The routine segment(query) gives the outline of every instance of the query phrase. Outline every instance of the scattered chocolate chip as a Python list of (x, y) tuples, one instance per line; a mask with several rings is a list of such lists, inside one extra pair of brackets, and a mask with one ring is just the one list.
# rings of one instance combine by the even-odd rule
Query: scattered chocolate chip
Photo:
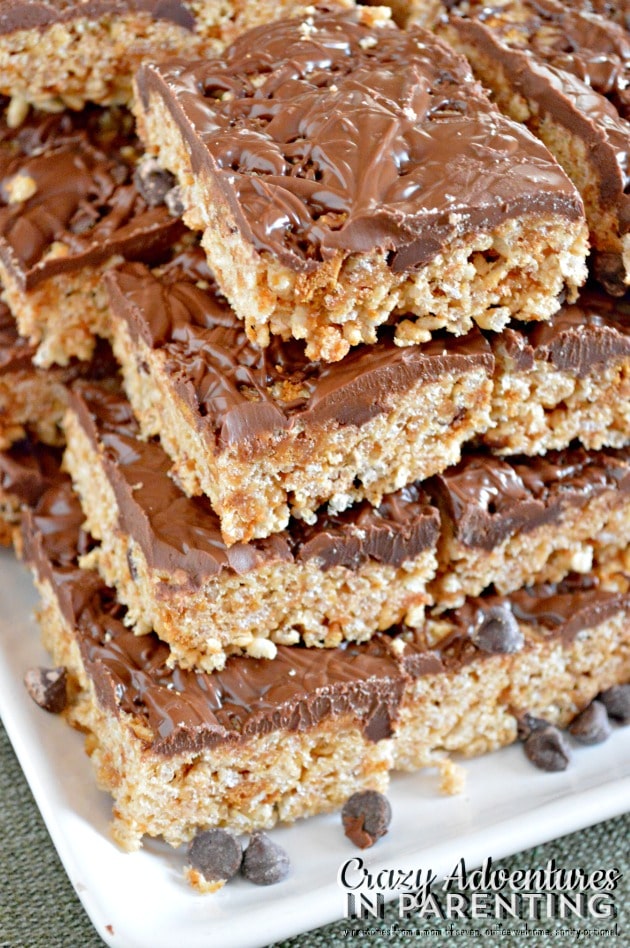
[(472, 641), (482, 650), (489, 653), (510, 654), (520, 651), (524, 644), (524, 637), (512, 612), (508, 606), (494, 606), (480, 612), (471, 635)]
[(606, 740), (610, 735), (612, 731), (605, 706), (602, 702), (595, 700), (576, 717), (568, 729), (572, 736), (582, 744), (597, 744)]
[(533, 730), (524, 742), (524, 750), (530, 761), (538, 768), (550, 772), (561, 771), (566, 769), (570, 761), (571, 755), (570, 748), (563, 734), (553, 725), (548, 724), (546, 727)]
[(346, 802), (342, 810), (342, 818), (345, 834), (355, 845), (362, 849), (370, 847), (380, 838), (387, 833), (392, 814), (391, 807), (386, 797), (377, 791), (369, 790), (353, 794)]
[(178, 185), (170, 189), (165, 195), (164, 202), (170, 215), (174, 217), (181, 217), (184, 212), (185, 208), (184, 202), (181, 189)]
[(598, 697), (605, 707), (609, 716), (620, 723), (625, 724), (630, 723), (630, 684), (613, 686), (600, 694)]
[(134, 173), (134, 183), (137, 189), (149, 206), (156, 206), (164, 203), (168, 192), (174, 188), (175, 178), (171, 173), (161, 167), (155, 158), (145, 158), (138, 165)]
[(237, 874), (240, 868), (242, 860), (242, 850), (236, 838), (230, 833), (222, 829), (213, 829), (198, 832), (188, 848), (188, 858), (190, 868), (197, 871), (207, 883), (224, 883)]
[(59, 713), (64, 710), (67, 705), (67, 692), (66, 688), (67, 676), (65, 667), (47, 668), (40, 667), (30, 669), (25, 673), (24, 683), (28, 693), (38, 706), (52, 713)]
[(257, 885), (273, 885), (283, 880), (288, 875), (290, 867), (289, 857), (284, 850), (265, 833), (260, 830), (252, 834), (249, 845), (244, 853), (241, 869), (242, 875), (250, 881)]

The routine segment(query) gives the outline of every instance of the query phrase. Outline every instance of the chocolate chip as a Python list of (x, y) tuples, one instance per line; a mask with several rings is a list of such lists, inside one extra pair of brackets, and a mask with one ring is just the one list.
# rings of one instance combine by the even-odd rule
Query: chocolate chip
[(576, 740), (584, 744), (597, 744), (606, 740), (610, 735), (612, 731), (605, 706), (602, 702), (595, 700), (577, 716), (569, 727), (569, 731)]
[(134, 174), (134, 182), (137, 189), (149, 206), (156, 206), (164, 203), (168, 192), (174, 187), (175, 179), (171, 173), (161, 167), (155, 158), (145, 158), (137, 167)]
[(524, 743), (524, 750), (530, 761), (538, 768), (550, 772), (561, 771), (566, 769), (570, 761), (571, 755), (569, 746), (565, 738), (559, 730), (551, 724), (543, 728), (533, 730)]
[(252, 836), (249, 845), (245, 851), (241, 869), (242, 875), (250, 881), (257, 885), (271, 885), (280, 882), (288, 875), (290, 867), (289, 857), (284, 850), (265, 833), (257, 830)]
[(185, 209), (181, 188), (178, 185), (170, 189), (165, 196), (164, 202), (170, 215), (173, 217), (181, 217)]
[(480, 611), (476, 622), (471, 634), (472, 641), (482, 650), (489, 653), (504, 654), (510, 654), (520, 651), (524, 644), (524, 637), (512, 612), (508, 606), (498, 605)]
[(387, 833), (392, 814), (391, 807), (386, 797), (377, 791), (369, 790), (353, 794), (346, 802), (342, 810), (342, 818), (345, 834), (355, 845), (362, 849), (370, 847), (380, 838)]
[(25, 673), (24, 683), (28, 693), (35, 703), (44, 709), (52, 713), (59, 713), (67, 707), (67, 692), (66, 688), (67, 676), (65, 667), (47, 668), (39, 667), (30, 669)]
[(604, 704), (609, 716), (620, 723), (625, 724), (630, 723), (630, 684), (613, 686), (602, 692), (598, 697), (600, 701)]
[(528, 713), (526, 713), (517, 720), (517, 730), (518, 738), (522, 741), (526, 740), (532, 732), (549, 726), (549, 722), (544, 719), (536, 717)]
[(242, 860), (242, 850), (236, 838), (230, 833), (222, 829), (212, 829), (198, 832), (188, 848), (188, 857), (190, 867), (200, 873), (206, 882), (226, 882), (238, 873)]

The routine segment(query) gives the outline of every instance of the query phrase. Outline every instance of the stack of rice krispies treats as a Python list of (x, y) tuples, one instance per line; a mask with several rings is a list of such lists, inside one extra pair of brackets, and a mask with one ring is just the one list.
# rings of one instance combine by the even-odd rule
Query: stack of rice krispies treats
[[(386, 790), (391, 771), (434, 766), (452, 753), (480, 754), (512, 742), (526, 714), (564, 727), (602, 691), (630, 679), (630, 382), (630, 327), (625, 303), (593, 285), (577, 296), (586, 276), (587, 230), (581, 198), (546, 148), (492, 107), (462, 58), (421, 28), (398, 31), (381, 9), (324, 9), (262, 27), (238, 39), (222, 58), (163, 63), (148, 52), (135, 80), (136, 140), (128, 112), (130, 83), (66, 87), (61, 75), (32, 102), (87, 105), (82, 111), (42, 114), (20, 105), (21, 86), (8, 107), (0, 259), (8, 306), (6, 376), (6, 434), (0, 461), (0, 513), (42, 592), (42, 635), (55, 663), (68, 669), (68, 721), (84, 731), (99, 783), (114, 796), (113, 835), (123, 848), (135, 849), (146, 834), (179, 845), (201, 828), (221, 826), (247, 831), (337, 808), (358, 789)], [(63, 211), (34, 246), (32, 235), (57, 199), (53, 180), (80, 139), (82, 172), (64, 192)], [(79, 37), (71, 20), (31, 25), (47, 38), (60, 29)], [(120, 378), (100, 348), (111, 342)], [(130, 12), (119, 29), (140, 30)]]

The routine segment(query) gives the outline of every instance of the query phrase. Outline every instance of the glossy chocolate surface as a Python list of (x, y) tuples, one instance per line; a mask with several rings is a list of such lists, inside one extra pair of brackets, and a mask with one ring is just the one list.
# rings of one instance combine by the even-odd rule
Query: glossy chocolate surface
[(266, 252), (297, 272), (313, 273), (322, 262), (349, 253), (386, 253), (393, 272), (408, 272), (427, 264), (452, 240), (467, 234), (491, 230), (504, 221), (527, 214), (559, 214), (575, 221), (583, 214), (578, 196), (548, 152), (523, 129), (502, 117), (475, 83), (467, 62), (427, 32), (415, 27), (404, 33), (393, 27), (370, 28), (360, 22), (360, 14), (351, 12), (282, 21), (249, 31), (228, 49), (221, 60), (143, 67), (137, 77), (138, 94), (146, 108), (153, 93), (162, 98), (188, 145), (194, 173), (210, 176), (244, 238), (260, 252)]
[(460, 463), (432, 479), (426, 486), (444, 513), (455, 538), (464, 545), (490, 551), (512, 535), (532, 531), (546, 524), (558, 521), (569, 507), (581, 508), (600, 494), (630, 493), (630, 449), (591, 451), (578, 447), (560, 451), (551, 451), (541, 457), (501, 459), (479, 453), (465, 456)]
[(378, 509), (364, 502), (338, 515), (321, 513), (315, 525), (292, 521), (289, 529), (266, 539), (226, 546), (222, 540), (218, 518), (205, 497), (186, 497), (168, 475), (172, 463), (157, 442), (140, 440), (138, 427), (128, 402), (119, 396), (87, 383), (77, 383), (71, 396), (70, 405), (95, 450), (100, 450), (100, 462), (116, 496), (121, 531), (130, 535), (140, 544), (149, 567), (172, 574), (171, 588), (197, 587), (207, 579), (225, 570), (241, 575), (275, 561), (302, 562), (314, 559), (323, 570), (340, 564), (354, 570), (369, 559), (396, 566), (435, 546), (439, 525), (437, 510), (429, 505), (426, 495), (415, 487), (406, 488), (386, 498)]
[(78, 113), (68, 111), (53, 115), (33, 112), (17, 130), (0, 123), (0, 258), (21, 289), (30, 290), (49, 278), (103, 263), (118, 253), (132, 259), (155, 261), (182, 231), (182, 222), (171, 217), (165, 206), (150, 207), (139, 193), (133, 180), (133, 173), (142, 152), (133, 130), (131, 116), (122, 109), (104, 110), (89, 107)]
[(416, 381), (434, 382), (441, 377), (482, 367), (491, 373), (494, 362), (488, 345), (476, 328), (463, 338), (439, 333), (429, 342), (419, 346), (397, 347), (392, 332), (385, 328), (377, 344), (356, 347), (344, 360), (331, 364), (306, 360), (303, 343), (272, 338), (270, 345), (263, 350), (247, 340), (243, 325), (216, 290), (199, 248), (185, 251), (153, 275), (144, 265), (127, 265), (107, 276), (113, 314), (127, 323), (131, 337), (160, 352), (161, 363), (175, 391), (214, 450), (272, 435), (275, 431), (295, 426), (298, 431), (319, 425), (361, 425), (394, 408), (398, 400)]

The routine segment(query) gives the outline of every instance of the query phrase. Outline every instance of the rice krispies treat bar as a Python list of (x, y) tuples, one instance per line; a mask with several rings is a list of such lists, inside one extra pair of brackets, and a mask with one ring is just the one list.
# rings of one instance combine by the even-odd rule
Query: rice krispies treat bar
[[(245, 29), (276, 18), (303, 12), (307, 4), (284, 0), (174, 0), (47, 0), (35, 3), (30, 0), (3, 0), (0, 4), (0, 93), (12, 97), (9, 119), (18, 124), (27, 112), (29, 104), (55, 111), (65, 107), (80, 110), (88, 101), (105, 105), (131, 103), (132, 76), (143, 61), (154, 62), (180, 55), (192, 58), (215, 55)], [(339, 1), (339, 7), (350, 6), (349, 2)]]
[(270, 334), (306, 340), (306, 357), (336, 362), (360, 342), (374, 343), (378, 326), (396, 319), (399, 343), (419, 342), (441, 327), (461, 335), (475, 324), (500, 331), (510, 318), (546, 320), (558, 307), (557, 295), (566, 287), (570, 296), (585, 279), (586, 233), (580, 199), (553, 158), (525, 130), (502, 118), (473, 79), (467, 62), (419, 27), (405, 33), (388, 23), (368, 26), (375, 9), (363, 7), (351, 13), (279, 22), (244, 34), (219, 61), (145, 66), (137, 73), (135, 112), (140, 136), (162, 166), (175, 174), (182, 190), (185, 223), (203, 233), (202, 243), (221, 288), (257, 345), (268, 346)]
[(376, 345), (358, 347), (338, 365), (309, 363), (301, 343), (276, 339), (264, 350), (247, 341), (242, 324), (214, 289), (202, 253), (192, 249), (179, 255), (160, 273), (151, 274), (145, 266), (125, 266), (108, 278), (114, 351), (122, 367), (126, 390), (146, 437), (159, 434), (163, 447), (174, 461), (176, 476), (188, 494), (206, 493), (220, 517), (223, 536), (228, 544), (267, 536), (285, 528), (290, 515), (311, 522), (322, 503), (335, 513), (366, 497), (374, 506), (387, 493), (445, 468), (459, 458), (461, 444), (488, 427), (493, 362), (488, 346), (477, 329), (462, 338), (445, 335), (421, 346), (397, 347), (389, 330)]
[(452, 15), (444, 31), (445, 37), (467, 56), (480, 80), (491, 90), (497, 103), (511, 118), (524, 122), (546, 144), (576, 185), (584, 200), (593, 248), (590, 262), (597, 276), (610, 292), (621, 296), (630, 280), (630, 198), (626, 192), (629, 172), (627, 158), (630, 135), (630, 100), (626, 89), (629, 80), (630, 36), (616, 23), (553, 0), (501, 0), (490, 7), (480, 2), (462, 3), (463, 16)]
[[(519, 721), (527, 712), (564, 726), (602, 690), (630, 677), (629, 596), (626, 588), (604, 590), (592, 580), (516, 593), (510, 601), (496, 597), (473, 600), (409, 640), (383, 635), (368, 643), (322, 652), (283, 646), (275, 662), (232, 657), (223, 671), (209, 675), (170, 667), (167, 647), (153, 634), (134, 637), (124, 625), (124, 611), (96, 574), (76, 567), (81, 512), (70, 494), (55, 489), (24, 517), (24, 548), (44, 601), (40, 617), (44, 639), (55, 663), (68, 668), (72, 701), (66, 719), (87, 734), (86, 744), (100, 785), (114, 796), (112, 835), (125, 850), (138, 848), (144, 835), (161, 836), (175, 846), (191, 838), (199, 827), (226, 826), (242, 832), (334, 809), (360, 788), (386, 789), (389, 770), (435, 766), (445, 751), (478, 754), (515, 740)], [(474, 641), (476, 632), (499, 607), (517, 616), (521, 647), (509, 654), (484, 652)]]
[(617, 563), (617, 569), (624, 567), (620, 557), (630, 548), (630, 448), (588, 452), (579, 446), (559, 452), (550, 452), (543, 457), (500, 459), (479, 452), (466, 454), (459, 464), (425, 483), (427, 491), (441, 511), (438, 577), (428, 588), (439, 610), (462, 604), (465, 596), (476, 596), (492, 584), (501, 595), (534, 583), (561, 581), (570, 572), (588, 573), (596, 562)]
[(276, 658), (278, 644), (334, 647), (345, 641), (361, 641), (399, 621), (420, 625), (428, 598), (425, 585), (435, 576), (439, 517), (421, 490), (412, 487), (386, 498), (376, 511), (366, 502), (336, 517), (322, 513), (311, 527), (294, 521), (281, 535), (228, 548), (222, 543), (218, 519), (205, 498), (186, 497), (168, 475), (170, 462), (158, 443), (139, 440), (139, 429), (126, 400), (92, 385), (82, 385), (72, 392), (65, 426), (68, 442), (65, 463), (81, 496), (88, 528), (101, 543), (91, 554), (89, 564), (98, 568), (106, 582), (115, 587), (138, 634), (154, 629), (171, 647), (172, 658), (184, 667), (222, 668), (228, 654), (245, 653), (255, 657)]
[(564, 305), (548, 324), (510, 326), (501, 334), (491, 334), (489, 339), (495, 358), (495, 373), (491, 409), (492, 423), (480, 439), (498, 454), (542, 454), (551, 449), (564, 448), (575, 438), (588, 448), (607, 446), (621, 447), (630, 441), (630, 307), (627, 301), (612, 298), (593, 289), (583, 293), (575, 305)]
[(107, 335), (107, 295), (100, 281), (105, 270), (125, 258), (155, 262), (184, 230), (181, 221), (170, 214), (164, 203), (164, 190), (156, 200), (140, 193), (136, 172), (141, 150), (133, 131), (133, 119), (126, 110), (89, 108), (80, 113), (66, 112), (58, 115), (34, 114), (17, 130), (0, 123), (0, 273), (5, 299), (17, 320), (19, 332), (38, 348), (33, 359), (38, 366), (66, 365), (73, 356), (87, 361), (93, 353), (96, 335)]

